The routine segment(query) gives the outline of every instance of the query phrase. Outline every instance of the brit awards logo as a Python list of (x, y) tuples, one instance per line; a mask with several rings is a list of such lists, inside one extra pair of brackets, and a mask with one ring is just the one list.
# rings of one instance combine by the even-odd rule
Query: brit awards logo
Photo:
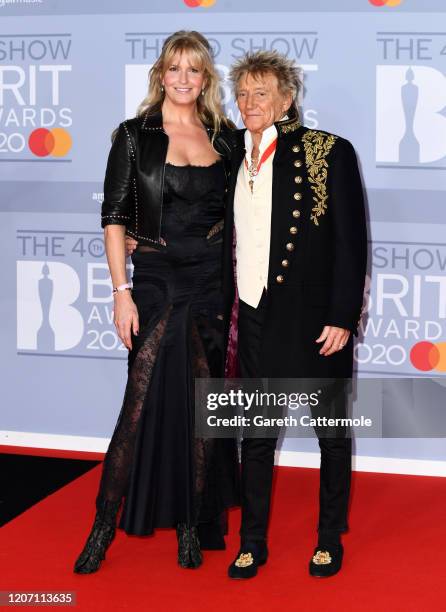
[(439, 227), (399, 223), (399, 239), (395, 241), (393, 224), (373, 223), (372, 230), (374, 237), (371, 250), (372, 274), (366, 278), (364, 301), (364, 313), (360, 323), (360, 337), (354, 348), (354, 357), (361, 373), (446, 376), (446, 246), (440, 237), (443, 230)]
[[(104, 259), (104, 244), (102, 232), (86, 231), (74, 231), (40, 230), (17, 230), (17, 353), (23, 355), (50, 355), (72, 357), (126, 359), (127, 350), (117, 335), (114, 322), (112, 286), (108, 266)], [(127, 267), (129, 279), (133, 271), (130, 263)]]
[(416, 167), (424, 165), (446, 166), (446, 117), (444, 113), (446, 106), (446, 78), (441, 72), (430, 66), (377, 66), (377, 132), (376, 155), (377, 162)]
[(69, 350), (76, 346), (80, 341), (84, 332), (84, 322), (81, 314), (75, 305), (80, 295), (80, 283), (79, 276), (72, 267), (64, 263), (55, 261), (17, 261), (17, 347), (21, 350), (37, 350), (44, 353)]
[(440, 32), (392, 32), (377, 32), (377, 42), (380, 61), (376, 68), (376, 161), (378, 167), (389, 167), (409, 169), (431, 169), (446, 168), (446, 77), (444, 73), (444, 57), (446, 53), (446, 37)]
[(72, 161), (68, 157), (72, 147), (72, 138), (70, 133), (72, 124), (72, 111), (68, 99), (72, 76), (71, 53), (71, 34), (16, 34), (1, 36), (0, 44), (0, 161), (10, 162), (19, 161), (37, 162), (42, 161)]

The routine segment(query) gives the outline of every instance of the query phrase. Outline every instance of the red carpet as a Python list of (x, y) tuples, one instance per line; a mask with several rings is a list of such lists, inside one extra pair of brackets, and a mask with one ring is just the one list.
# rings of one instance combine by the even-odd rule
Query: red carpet
[(139, 538), (125, 535), (120, 529), (99, 572), (93, 575), (79, 576), (72, 573), (72, 566), (84, 543), (94, 517), (94, 501), (100, 474), (100, 466), (44, 500), (4, 527), (1, 532), (0, 565), (0, 590), (41, 591), (76, 591), (78, 611), (132, 610), (203, 611), (231, 610), (238, 611), (340, 611), (407, 612), (445, 608), (446, 591), (444, 554), (446, 529), (444, 517), (446, 504), (446, 480), (441, 478), (354, 473), (350, 519), (350, 533), (344, 536), (345, 558), (341, 573), (329, 579), (313, 579), (307, 573), (307, 566), (316, 538), (318, 471), (310, 469), (278, 468), (269, 542), (270, 559), (254, 580), (234, 581), (226, 577), (226, 570), (238, 549), (239, 511), (231, 512), (227, 551), (221, 552), (205, 552), (205, 562), (199, 570), (183, 570), (176, 565), (176, 538), (173, 530), (159, 530), (154, 537)]

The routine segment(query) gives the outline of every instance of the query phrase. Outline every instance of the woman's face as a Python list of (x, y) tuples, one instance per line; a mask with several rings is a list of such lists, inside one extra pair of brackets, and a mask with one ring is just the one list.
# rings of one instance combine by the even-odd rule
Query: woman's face
[(176, 54), (168, 65), (162, 80), (166, 97), (172, 102), (176, 104), (189, 105), (195, 103), (202, 90), (206, 84), (204, 76), (204, 71), (197, 65), (193, 57), (186, 51)]

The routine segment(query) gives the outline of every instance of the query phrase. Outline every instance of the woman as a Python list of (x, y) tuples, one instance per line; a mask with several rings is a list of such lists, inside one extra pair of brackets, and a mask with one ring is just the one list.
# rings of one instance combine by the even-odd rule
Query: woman
[[(223, 368), (221, 266), (223, 204), (231, 145), (231, 128), (221, 109), (218, 78), (212, 59), (208, 41), (197, 32), (180, 31), (170, 36), (165, 42), (160, 56), (151, 69), (148, 95), (139, 107), (136, 118), (120, 123), (114, 138), (107, 165), (102, 213), (107, 258), (114, 290), (114, 321), (120, 338), (128, 349), (128, 379), (121, 411), (104, 462), (93, 527), (85, 546), (75, 564), (75, 573), (90, 573), (97, 570), (115, 534), (116, 523), (129, 534), (148, 535), (157, 527), (176, 527), (178, 540), (178, 563), (183, 567), (198, 567), (202, 562), (201, 548), (225, 548), (220, 519), (225, 508), (238, 503), (238, 477), (236, 448), (233, 440), (203, 440), (194, 437), (193, 377), (221, 376)], [(127, 283), (125, 263), (125, 233), (138, 240), (138, 247), (132, 255), (134, 267), (133, 288)], [(123, 499), (122, 514), (118, 522), (117, 516)]]

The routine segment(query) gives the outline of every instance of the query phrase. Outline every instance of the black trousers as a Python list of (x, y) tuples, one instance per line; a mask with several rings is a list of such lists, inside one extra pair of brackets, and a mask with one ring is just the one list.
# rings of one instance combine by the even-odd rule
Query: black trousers
[[(270, 504), (275, 450), (278, 438), (243, 438), (241, 445), (241, 494), (242, 516), (240, 534), (242, 542), (265, 540), (267, 532)], [(321, 454), (320, 475), (319, 513), (318, 530), (320, 543), (338, 542), (339, 534), (347, 530), (347, 515), (351, 476), (351, 437), (328, 438), (318, 437)], [(265, 291), (257, 308), (251, 307), (240, 299), (238, 326), (238, 348), (239, 370), (240, 378), (260, 379), (260, 352), (262, 337), (262, 331), (266, 314), (267, 296)]]

